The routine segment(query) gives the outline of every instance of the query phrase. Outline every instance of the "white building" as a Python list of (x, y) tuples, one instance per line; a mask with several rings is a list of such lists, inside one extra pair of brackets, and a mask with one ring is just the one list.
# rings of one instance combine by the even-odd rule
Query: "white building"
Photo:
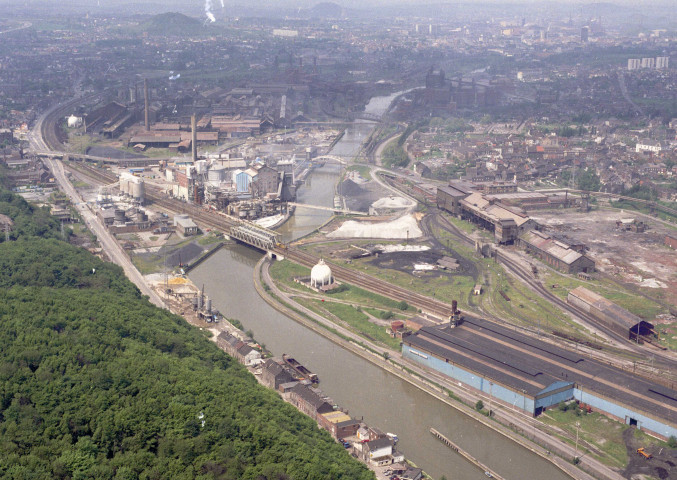
[(641, 59), (641, 67), (642, 69), (646, 68), (651, 69), (655, 67), (655, 65), (656, 59), (652, 57), (646, 57)]
[(81, 126), (83, 122), (83, 121), (82, 117), (78, 117), (74, 115), (72, 115), (67, 118), (67, 124), (68, 128), (77, 128)]
[(321, 259), (311, 270), (311, 278), (310, 282), (312, 287), (319, 288), (329, 285), (333, 283), (332, 273), (330, 267)]
[(660, 56), (662, 57), (656, 57), (656, 69), (667, 69), (669, 66), (669, 57), (665, 56)]
[(659, 153), (662, 149), (660, 142), (647, 140), (637, 141), (636, 148), (636, 153), (644, 152), (648, 152)]

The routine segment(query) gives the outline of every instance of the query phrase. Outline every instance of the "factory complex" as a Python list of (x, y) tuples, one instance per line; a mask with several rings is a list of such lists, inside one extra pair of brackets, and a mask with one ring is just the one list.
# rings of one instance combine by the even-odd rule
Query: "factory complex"
[(452, 323), (421, 328), (418, 332), (404, 337), (402, 349), (403, 356), (449, 376), (463, 385), (489, 396), (490, 400), (534, 416), (560, 403), (574, 400), (596, 411), (664, 439), (677, 435), (677, 392), (654, 381), (646, 380), (629, 371), (625, 371), (505, 327), (485, 320), (467, 317), (457, 327)]

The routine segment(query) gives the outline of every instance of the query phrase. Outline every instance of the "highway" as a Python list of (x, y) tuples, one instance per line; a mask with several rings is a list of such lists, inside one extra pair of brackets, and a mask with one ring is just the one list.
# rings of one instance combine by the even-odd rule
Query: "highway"
[(138, 287), (142, 294), (147, 295), (152, 303), (162, 308), (166, 308), (164, 303), (157, 293), (149, 287), (140, 273), (135, 267), (126, 253), (110, 233), (100, 220), (90, 209), (67, 178), (62, 163), (56, 160), (47, 159), (46, 163), (54, 175), (56, 180), (62, 189), (69, 197), (72, 203), (84, 220), (86, 225), (96, 236), (105, 252), (113, 262), (122, 267), (127, 277)]
[[(62, 190), (67, 194), (90, 230), (96, 235), (103, 249), (112, 261), (122, 267), (128, 277), (153, 304), (162, 308), (167, 308), (161, 298), (149, 287), (140, 273), (134, 266), (128, 256), (95, 214), (90, 209), (67, 178), (61, 161), (45, 157), (44, 162), (49, 167)], [(64, 114), (74, 105), (80, 103), (84, 98), (77, 98), (69, 102), (51, 107), (40, 116), (28, 136), (30, 147), (33, 151), (48, 151), (53, 149), (58, 140), (53, 132), (55, 118)], [(92, 94), (91, 98), (97, 96)], [(48, 130), (52, 130), (51, 135)]]

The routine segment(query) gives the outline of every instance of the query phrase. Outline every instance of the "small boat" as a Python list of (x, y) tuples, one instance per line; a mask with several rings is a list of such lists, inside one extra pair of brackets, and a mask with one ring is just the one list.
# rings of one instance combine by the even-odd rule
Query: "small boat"
[(388, 432), (388, 433), (385, 434), (395, 443), (397, 443), (399, 440), (398, 436), (396, 434)]

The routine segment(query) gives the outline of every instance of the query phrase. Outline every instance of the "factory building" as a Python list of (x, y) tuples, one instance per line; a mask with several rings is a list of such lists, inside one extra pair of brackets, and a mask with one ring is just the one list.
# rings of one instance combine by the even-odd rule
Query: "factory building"
[(509, 207), (486, 197), (477, 191), (467, 197), (459, 201), (461, 209), (461, 217), (486, 229), (494, 232), (495, 242), (504, 244), (513, 243), (517, 238), (520, 233), (533, 227), (534, 222), (526, 215), (522, 213), (515, 207)]
[(238, 169), (233, 172), (233, 181), (235, 184), (237, 193), (248, 193), (250, 189), (250, 185), (252, 181), (253, 175), (256, 172), (253, 172), (248, 169), (244, 171)]
[(518, 208), (503, 204), (477, 191), (476, 186), (468, 182), (458, 181), (453, 181), (447, 186), (437, 188), (437, 206), (453, 214), (493, 232), (497, 243), (510, 244), (517, 240), (518, 236), (523, 232), (533, 228), (534, 222)]
[(567, 302), (579, 308), (592, 315), (607, 327), (625, 338), (639, 341), (638, 336), (646, 340), (650, 340), (655, 333), (653, 325), (619, 306), (605, 298), (583, 287), (577, 287), (569, 292), (567, 298)]
[(588, 256), (575, 250), (569, 245), (553, 238), (549, 235), (539, 231), (532, 230), (522, 234), (518, 240), (518, 244), (527, 252), (537, 257), (545, 263), (557, 269), (570, 274), (582, 272), (591, 273), (595, 268), (595, 262)]
[(563, 401), (577, 400), (593, 410), (628, 424), (635, 425), (648, 433), (664, 439), (677, 434), (677, 392), (665, 386), (611, 366), (485, 320), (467, 317), (459, 326), (453, 327), (449, 324), (425, 327), (403, 338), (402, 355), (407, 358), (445, 375), (474, 391), (489, 397), (490, 401), (535, 416)]
[(181, 234), (185, 236), (198, 234), (198, 227), (191, 218), (187, 215), (174, 215), (174, 226), (177, 231)]
[(120, 189), (121, 193), (125, 194), (130, 197), (135, 201), (141, 203), (145, 202), (145, 182), (140, 178), (128, 172), (122, 172), (119, 178)]
[(134, 123), (137, 117), (136, 111), (116, 102), (112, 102), (90, 112), (84, 119), (85, 133), (100, 133), (109, 138), (117, 137), (124, 129)]

